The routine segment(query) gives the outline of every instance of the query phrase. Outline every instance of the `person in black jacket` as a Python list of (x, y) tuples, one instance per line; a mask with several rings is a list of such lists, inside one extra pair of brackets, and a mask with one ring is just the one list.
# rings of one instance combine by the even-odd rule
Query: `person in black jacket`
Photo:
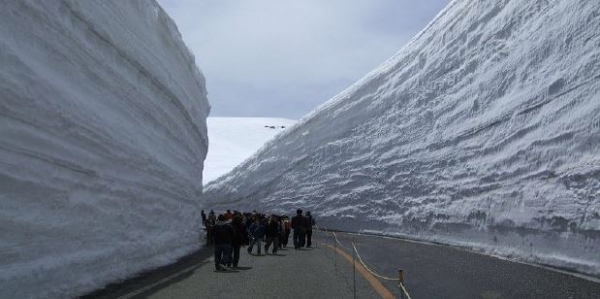
[(214, 255), (215, 267), (217, 271), (226, 270), (222, 265), (230, 263), (229, 259), (231, 254), (231, 247), (234, 234), (234, 230), (232, 226), (225, 221), (225, 215), (219, 215), (218, 220), (212, 229), (212, 235), (214, 243)]
[(214, 215), (211, 216), (209, 215), (205, 223), (207, 245), (212, 245), (214, 239), (212, 234), (213, 228), (216, 223), (216, 219)]
[(272, 253), (273, 254), (277, 254), (278, 244), (279, 235), (280, 229), (279, 223), (275, 215), (272, 215), (266, 226), (265, 230), (266, 240), (265, 249), (265, 253), (268, 254), (268, 250), (272, 243), (273, 246)]
[(305, 236), (308, 229), (307, 219), (302, 215), (302, 210), (298, 208), (296, 216), (292, 217), (291, 223), (291, 227), (294, 231), (293, 236), (295, 249), (301, 249), (305, 244)]
[(243, 245), (248, 245), (249, 242), (248, 237), (248, 233), (246, 227), (243, 223), (243, 218), (241, 214), (235, 213), (232, 219), (232, 226), (234, 230), (234, 234), (232, 240), (232, 254), (231, 254), (228, 266), (232, 266), (237, 269), (240, 257), (240, 250)]
[(201, 210), (202, 225), (203, 224), (204, 226), (207, 220), (207, 217), (204, 211), (205, 210)]

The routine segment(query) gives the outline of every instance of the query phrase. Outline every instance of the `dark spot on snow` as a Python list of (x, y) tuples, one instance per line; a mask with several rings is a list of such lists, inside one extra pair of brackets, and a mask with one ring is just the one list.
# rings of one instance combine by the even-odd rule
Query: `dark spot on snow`
[(468, 221), (486, 221), (487, 219), (487, 215), (485, 212), (479, 211), (475, 211), (477, 212), (471, 212), (468, 217)]
[(479, 111), (480, 107), (480, 105), (477, 99), (476, 98), (473, 102), (472, 108), (472, 112), (476, 112)]
[(569, 36), (565, 39), (565, 43), (568, 47), (572, 42), (573, 38), (572, 36)]
[(549, 86), (548, 91), (549, 95), (553, 95), (559, 93), (563, 88), (565, 84), (565, 82), (564, 78), (560, 78), (554, 82)]

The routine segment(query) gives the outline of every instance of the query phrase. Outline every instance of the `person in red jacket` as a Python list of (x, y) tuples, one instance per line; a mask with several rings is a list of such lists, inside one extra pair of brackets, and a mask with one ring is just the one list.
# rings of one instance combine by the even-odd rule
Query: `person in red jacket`
[(231, 220), (233, 217), (233, 215), (230, 210), (226, 210), (228, 211), (224, 214), (226, 221), (227, 221)]

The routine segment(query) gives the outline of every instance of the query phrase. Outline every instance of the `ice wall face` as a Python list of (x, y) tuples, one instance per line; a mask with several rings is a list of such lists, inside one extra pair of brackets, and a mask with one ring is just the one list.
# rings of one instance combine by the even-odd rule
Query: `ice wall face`
[(89, 291), (144, 269), (167, 263), (199, 246), (198, 200), (202, 190), (202, 170), (207, 148), (206, 118), (209, 111), (204, 80), (172, 21), (155, 1), (138, 0), (124, 1), (72, 1), (45, 0), (41, 1), (2, 1), (0, 14), (0, 228), (0, 298), (66, 298)]
[(401, 51), (379, 68), (306, 117), (297, 125), (266, 146), (255, 156), (226, 176), (206, 186), (205, 201), (207, 206), (281, 211), (290, 213), (299, 206), (314, 212), (322, 224), (338, 228), (394, 234), (470, 247), (492, 253), (571, 269), (598, 276), (600, 272), (600, 18), (600, 1), (493, 1), (471, 0), (453, 2)]

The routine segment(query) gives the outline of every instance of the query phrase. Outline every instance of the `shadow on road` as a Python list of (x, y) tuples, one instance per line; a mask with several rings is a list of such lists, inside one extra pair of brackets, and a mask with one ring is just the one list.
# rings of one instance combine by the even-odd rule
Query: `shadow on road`
[(237, 271), (233, 269), (228, 269), (224, 270), (215, 270), (212, 272), (216, 273), (223, 274), (235, 273), (239, 273), (241, 271)]
[[(192, 275), (197, 269), (209, 263), (205, 260), (213, 254), (213, 247), (206, 246), (195, 252), (178, 260), (176, 263), (142, 272), (129, 279), (108, 285), (102, 289), (80, 296), (79, 299), (99, 299), (118, 298), (160, 282), (159, 286), (154, 286), (131, 298), (146, 298), (148, 294), (152, 294), (156, 290), (185, 279)], [(171, 278), (170, 275), (176, 275)]]

